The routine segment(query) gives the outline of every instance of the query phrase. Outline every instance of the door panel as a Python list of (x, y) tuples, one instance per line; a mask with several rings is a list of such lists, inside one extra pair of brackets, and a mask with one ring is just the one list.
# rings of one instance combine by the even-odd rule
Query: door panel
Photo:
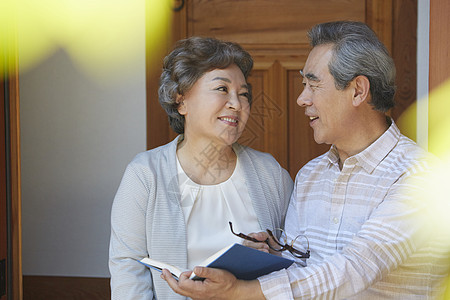
[(221, 39), (232, 40), (242, 44), (255, 45), (267, 44), (279, 46), (285, 44), (289, 45), (307, 43), (306, 30), (316, 23), (340, 19), (347, 19), (365, 21), (365, 2), (360, 0), (284, 0), (280, 1), (266, 0), (247, 0), (243, 1), (229, 0), (193, 0), (187, 2), (187, 35), (214, 36)]

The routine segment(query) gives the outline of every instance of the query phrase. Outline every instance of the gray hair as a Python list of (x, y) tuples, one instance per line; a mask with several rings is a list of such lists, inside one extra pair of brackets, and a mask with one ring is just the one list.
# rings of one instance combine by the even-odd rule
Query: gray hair
[(370, 83), (370, 92), (372, 99), (370, 103), (376, 111), (386, 112), (394, 106), (395, 82), (395, 65), (386, 48), (377, 37), (375, 33), (365, 24), (360, 22), (346, 21), (339, 21), (320, 24), (313, 27), (308, 33), (310, 43), (313, 47), (324, 44), (333, 44), (333, 54), (328, 66), (331, 74), (334, 78), (336, 88), (341, 90), (345, 89), (354, 78), (360, 75), (366, 76)]
[[(197, 37), (191, 37), (180, 41), (176, 44), (174, 49), (170, 54), (166, 56), (163, 62), (163, 70), (160, 80), (160, 84), (158, 92), (160, 103), (168, 115), (170, 125), (175, 132), (179, 134), (184, 133), (185, 117), (180, 115), (177, 109), (179, 105), (176, 101), (177, 95), (183, 95), (190, 90), (197, 80), (201, 78), (203, 74), (214, 69), (223, 69), (233, 64), (238, 66), (247, 80), (253, 65), (253, 60), (248, 52), (236, 43), (232, 42), (221, 41), (213, 38)], [(249, 90), (249, 94), (248, 98), (250, 105), (252, 100), (251, 86), (247, 83)]]

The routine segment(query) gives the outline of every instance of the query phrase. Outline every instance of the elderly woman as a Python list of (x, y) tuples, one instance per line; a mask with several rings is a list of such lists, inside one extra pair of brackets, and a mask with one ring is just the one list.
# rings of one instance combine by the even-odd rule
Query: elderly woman
[(237, 231), (254, 232), (282, 227), (292, 188), (292, 181), (288, 174), (271, 155), (254, 150), (236, 143), (244, 128), (249, 117), (252, 100), (251, 88), (247, 80), (253, 65), (252, 57), (236, 43), (220, 41), (212, 38), (193, 37), (178, 42), (175, 49), (165, 58), (160, 82), (159, 100), (168, 115), (171, 128), (180, 135), (170, 143), (137, 155), (127, 168), (113, 203), (109, 266), (111, 274), (112, 299), (184, 299), (172, 291), (156, 271), (150, 270), (137, 261), (147, 256), (179, 267), (191, 269), (206, 258), (226, 246), (241, 240), (230, 232), (228, 222), (232, 222)]

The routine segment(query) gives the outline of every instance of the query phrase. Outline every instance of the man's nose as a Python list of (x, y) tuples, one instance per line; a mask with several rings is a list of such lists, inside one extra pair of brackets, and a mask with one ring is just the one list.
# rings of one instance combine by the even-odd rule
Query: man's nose
[(297, 99), (297, 104), (301, 107), (303, 107), (311, 105), (312, 103), (310, 95), (307, 91), (307, 89), (305, 86), (303, 90), (300, 94)]

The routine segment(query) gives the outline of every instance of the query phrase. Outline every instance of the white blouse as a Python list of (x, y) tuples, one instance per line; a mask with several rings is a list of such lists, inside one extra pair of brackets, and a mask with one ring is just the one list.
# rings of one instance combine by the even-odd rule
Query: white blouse
[(242, 243), (242, 239), (232, 234), (229, 227), (228, 221), (233, 222), (233, 230), (237, 233), (241, 232), (246, 234), (261, 231), (255, 211), (246, 185), (244, 176), (240, 167), (239, 160), (237, 160), (235, 169), (230, 178), (223, 182), (215, 185), (200, 185), (192, 181), (185, 173), (177, 157), (177, 165), (178, 177), (181, 194), (181, 205), (184, 215), (187, 231), (187, 267), (191, 269), (219, 250), (233, 243)]

